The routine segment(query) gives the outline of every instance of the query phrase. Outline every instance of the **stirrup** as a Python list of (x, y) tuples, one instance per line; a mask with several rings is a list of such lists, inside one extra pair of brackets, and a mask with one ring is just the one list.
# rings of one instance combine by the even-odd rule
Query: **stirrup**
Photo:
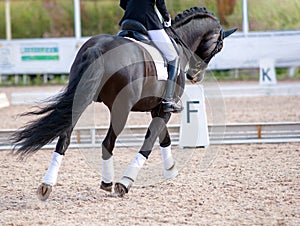
[(178, 113), (182, 111), (183, 109), (183, 107), (175, 102), (176, 101), (167, 101), (165, 100), (161, 103), (163, 103), (163, 111), (165, 112), (169, 112)]

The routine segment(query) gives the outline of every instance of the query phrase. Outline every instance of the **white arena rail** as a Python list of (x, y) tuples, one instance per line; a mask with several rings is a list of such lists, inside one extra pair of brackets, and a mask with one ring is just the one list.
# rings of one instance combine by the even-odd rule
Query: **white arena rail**
[[(224, 47), (220, 53), (215, 56), (209, 64), (209, 69), (214, 70), (218, 70), (244, 68), (259, 68), (259, 61), (263, 58), (272, 58), (275, 62), (275, 67), (295, 67), (300, 66), (300, 31), (273, 31), (271, 32), (249, 32), (246, 37), (242, 32), (235, 33), (224, 41)], [(9, 40), (0, 40), (0, 69), (0, 75), (12, 75), (35, 74), (65, 74), (69, 73), (70, 67), (79, 48), (89, 37), (85, 37), (80, 39), (72, 38), (25, 39)]]
[[(300, 122), (275, 122), (273, 123), (251, 123), (239, 124), (217, 125), (209, 125), (209, 130), (210, 144), (235, 144), (258, 143), (272, 143), (295, 142), (300, 142)], [(71, 139), (71, 143), (69, 148), (100, 148), (108, 128), (106, 127), (79, 127), (74, 130)], [(126, 127), (117, 140), (116, 146), (120, 147), (139, 146), (142, 144), (148, 126), (132, 126), (130, 127)], [(9, 142), (9, 137), (15, 130), (0, 130), (0, 150), (8, 150), (12, 148)], [(178, 145), (179, 141), (179, 125), (170, 125), (168, 126), (173, 145)], [(44, 146), (44, 148), (55, 148), (56, 140), (54, 142), (48, 145)]]

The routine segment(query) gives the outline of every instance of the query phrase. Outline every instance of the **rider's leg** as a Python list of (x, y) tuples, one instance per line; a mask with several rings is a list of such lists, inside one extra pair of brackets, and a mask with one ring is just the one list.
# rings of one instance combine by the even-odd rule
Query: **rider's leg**
[(174, 46), (164, 29), (160, 29), (162, 30), (149, 30), (148, 32), (150, 39), (154, 42), (155, 46), (159, 49), (167, 60), (167, 61), (171, 61), (175, 59), (178, 55)]
[(168, 78), (167, 82), (166, 89), (163, 102), (163, 108), (164, 112), (179, 112), (183, 110), (182, 106), (176, 103), (174, 97), (174, 95), (177, 83), (176, 82), (178, 74), (178, 70), (179, 64), (178, 58), (175, 59), (175, 60), (168, 62)]
[(174, 95), (176, 86), (176, 82), (178, 74), (179, 60), (176, 50), (173, 45), (169, 37), (165, 31), (166, 30), (160, 29), (162, 30), (149, 30), (148, 32), (151, 39), (157, 47), (163, 54), (167, 60), (168, 62), (168, 80), (166, 86), (166, 90), (163, 103), (163, 108), (165, 112), (178, 112), (182, 111), (183, 107), (178, 104), (174, 101)]

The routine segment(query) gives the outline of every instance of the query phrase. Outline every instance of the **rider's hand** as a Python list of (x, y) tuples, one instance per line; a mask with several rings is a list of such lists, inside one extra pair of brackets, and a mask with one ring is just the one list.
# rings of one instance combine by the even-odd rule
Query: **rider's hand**
[(164, 21), (163, 26), (164, 24), (165, 29), (166, 28), (171, 26), (171, 16), (169, 16), (169, 20), (168, 21)]

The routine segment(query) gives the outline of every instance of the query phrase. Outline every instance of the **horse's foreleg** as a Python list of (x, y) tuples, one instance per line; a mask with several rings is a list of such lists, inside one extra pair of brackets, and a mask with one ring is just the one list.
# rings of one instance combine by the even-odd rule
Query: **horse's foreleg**
[(170, 117), (170, 113), (163, 113), (157, 117), (153, 118), (147, 131), (144, 142), (139, 152), (134, 159), (131, 164), (127, 169), (124, 175), (118, 183), (116, 183), (115, 188), (115, 192), (120, 196), (122, 196), (129, 191), (130, 188), (136, 179), (139, 172), (146, 160), (149, 156), (151, 152), (155, 142), (157, 138), (161, 133), (161, 132), (165, 127)]
[(178, 171), (175, 165), (175, 162), (172, 155), (171, 148), (171, 141), (167, 127), (166, 125), (161, 132), (159, 136), (160, 150), (162, 156), (162, 160), (164, 171), (163, 169), (163, 174), (166, 179), (171, 179), (177, 176), (178, 175)]
[(64, 154), (70, 143), (70, 138), (72, 130), (72, 128), (70, 131), (66, 132), (62, 135), (60, 136), (56, 146), (55, 152), (53, 154), (51, 162), (45, 175), (42, 183), (38, 188), (37, 192), (40, 199), (44, 201), (48, 198), (52, 190), (52, 187), (56, 184), (59, 170)]

